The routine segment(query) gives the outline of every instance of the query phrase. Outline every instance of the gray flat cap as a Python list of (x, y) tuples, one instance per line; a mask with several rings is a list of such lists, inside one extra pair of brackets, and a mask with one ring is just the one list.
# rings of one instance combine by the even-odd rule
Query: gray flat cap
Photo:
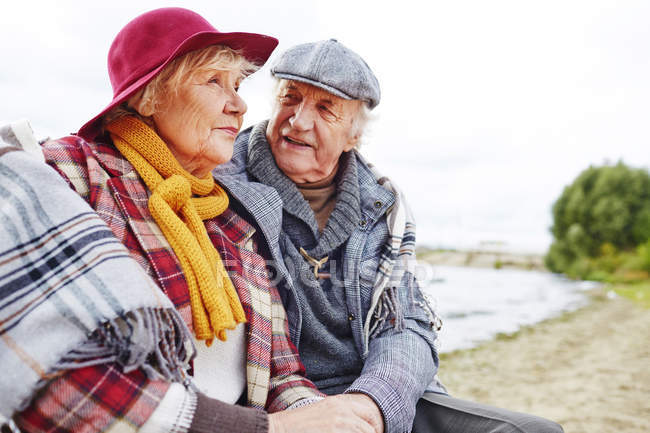
[(303, 82), (319, 87), (333, 94), (348, 100), (352, 99), (365, 101), (371, 110), (379, 104), (381, 95), (378, 80), (364, 60), (357, 54), (334, 39), (303, 44), (292, 47), (282, 54), (270, 71), (275, 77)]

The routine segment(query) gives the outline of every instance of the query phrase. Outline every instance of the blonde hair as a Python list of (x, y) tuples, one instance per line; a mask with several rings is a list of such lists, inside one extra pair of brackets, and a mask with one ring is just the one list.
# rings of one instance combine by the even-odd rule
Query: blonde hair
[(198, 73), (208, 70), (216, 70), (223, 71), (239, 69), (242, 79), (257, 71), (261, 67), (244, 58), (242, 52), (223, 45), (212, 45), (205, 48), (189, 52), (173, 60), (167, 65), (146, 85), (127, 100), (114, 108), (105, 115), (102, 121), (103, 127), (122, 116), (134, 116), (153, 127), (152, 117), (158, 110), (165, 99), (171, 94), (177, 93), (183, 84), (194, 77)]

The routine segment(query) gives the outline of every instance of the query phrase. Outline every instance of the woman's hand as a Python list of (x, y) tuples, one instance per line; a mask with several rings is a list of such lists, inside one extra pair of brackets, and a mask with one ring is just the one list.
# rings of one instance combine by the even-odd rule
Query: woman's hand
[(274, 413), (269, 415), (269, 433), (331, 433), (338, 432), (345, 433), (349, 432), (360, 433), (383, 433), (384, 429), (383, 418), (379, 409), (371, 398), (363, 394), (342, 394), (328, 397), (320, 401), (302, 408)]

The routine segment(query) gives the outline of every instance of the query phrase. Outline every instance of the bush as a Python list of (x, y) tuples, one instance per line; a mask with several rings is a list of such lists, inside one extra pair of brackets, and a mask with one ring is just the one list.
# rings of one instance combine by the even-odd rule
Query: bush
[(646, 170), (631, 168), (620, 162), (614, 166), (608, 165), (597, 167), (592, 166), (582, 172), (571, 185), (567, 186), (553, 206), (553, 224), (551, 228), (554, 240), (545, 258), (546, 267), (555, 272), (562, 272), (577, 278), (596, 277), (601, 280), (607, 274), (612, 274), (622, 267), (628, 271), (635, 270), (650, 272), (650, 176)]
[(635, 268), (638, 269), (642, 269), (646, 271), (650, 272), (650, 240), (649, 240), (642, 244), (637, 247), (637, 257), (638, 263)]
[(551, 244), (550, 249), (544, 259), (546, 267), (553, 272), (561, 273), (566, 271), (575, 259), (575, 257), (569, 249), (564, 241), (556, 240)]

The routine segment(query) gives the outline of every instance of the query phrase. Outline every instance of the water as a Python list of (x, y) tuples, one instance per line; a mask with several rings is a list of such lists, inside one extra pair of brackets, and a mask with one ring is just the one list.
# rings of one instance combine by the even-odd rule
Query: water
[(523, 326), (533, 324), (566, 311), (574, 310), (586, 304), (587, 298), (585, 291), (596, 286), (596, 283), (571, 281), (557, 275), (543, 272), (512, 270), (499, 270), (479, 268), (423, 265), (426, 272), (426, 278), (420, 277), (425, 291), (431, 298), (443, 321), (443, 327), (439, 335), (440, 352), (444, 352), (473, 347), (481, 342), (492, 339), (497, 333), (513, 333)]

